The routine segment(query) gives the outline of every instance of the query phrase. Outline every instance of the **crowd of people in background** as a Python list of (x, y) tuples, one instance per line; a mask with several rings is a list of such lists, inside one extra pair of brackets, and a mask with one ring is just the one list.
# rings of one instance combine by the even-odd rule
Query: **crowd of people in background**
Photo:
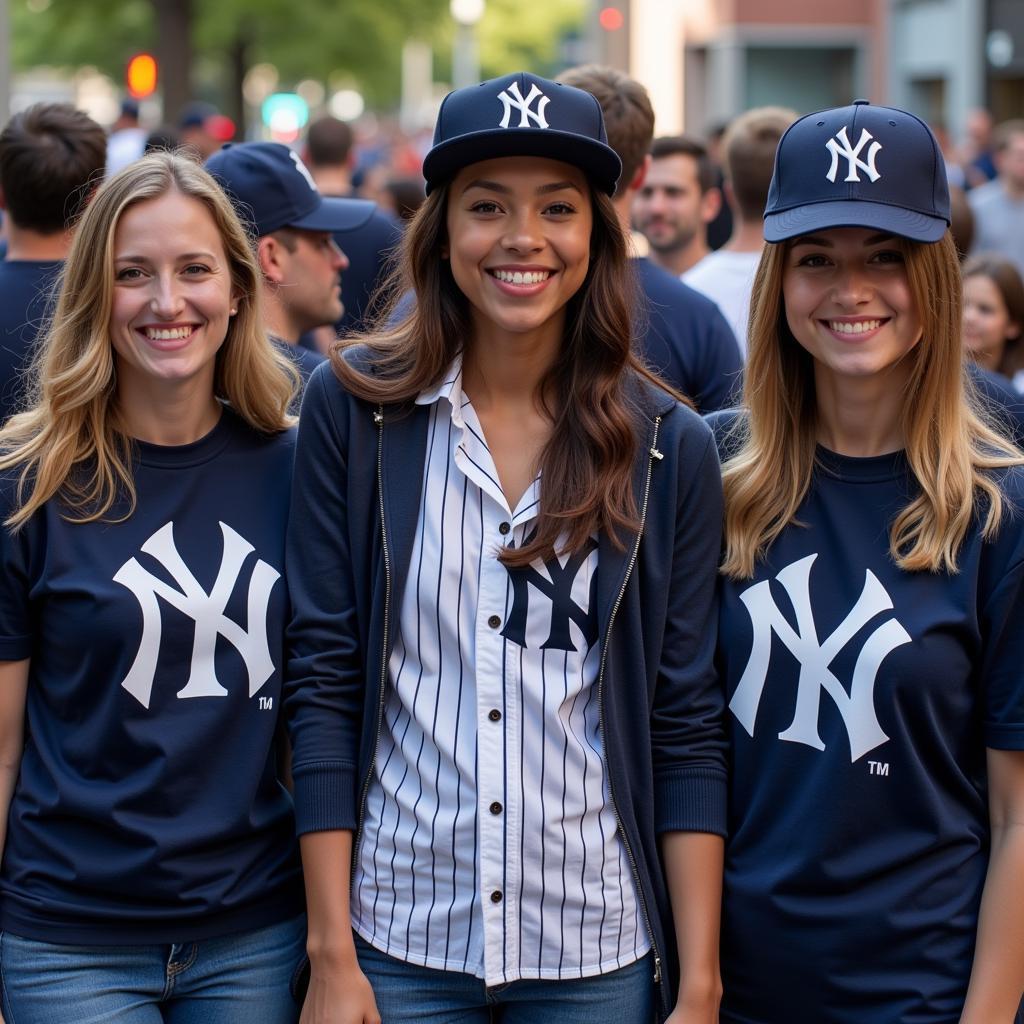
[[(431, 1018), (603, 1024), (864, 1024), (1011, 1024), (1024, 979), (1010, 948), (1024, 940), (1016, 881), (1024, 864), (1024, 685), (1021, 681), (1024, 539), (1016, 512), (1024, 497), (1024, 123), (972, 114), (963, 146), (908, 113), (862, 102), (811, 116), (775, 105), (749, 110), (703, 137), (659, 134), (644, 86), (611, 68), (580, 66), (550, 81), (522, 72), (447, 97), (428, 150), (387, 127), (375, 136), (323, 115), (295, 142), (235, 141), (238, 127), (208, 104), (191, 104), (173, 126), (145, 127), (131, 99), (108, 130), (68, 104), (37, 103), (0, 130), (0, 787), (0, 1009), (9, 1024), (60, 1020), (71, 999), (86, 1020), (204, 1024), (393, 1023)], [(878, 201), (874, 158), (838, 144), (852, 125), (886, 141), (888, 193)], [(845, 156), (851, 187), (805, 167)], [(877, 797), (891, 764), (865, 758), (883, 743), (899, 782)], [(761, 696), (774, 685), (796, 695), (796, 706)]]

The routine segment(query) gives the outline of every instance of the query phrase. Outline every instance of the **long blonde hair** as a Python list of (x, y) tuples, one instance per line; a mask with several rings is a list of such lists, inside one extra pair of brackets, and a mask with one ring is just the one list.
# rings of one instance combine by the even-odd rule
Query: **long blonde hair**
[(71, 522), (90, 522), (104, 517), (119, 498), (127, 498), (125, 517), (133, 512), (136, 498), (131, 469), (133, 443), (120, 420), (116, 403), (116, 366), (109, 330), (114, 282), (113, 245), (119, 218), (131, 207), (175, 190), (202, 203), (211, 215), (226, 252), (238, 308), (216, 357), (214, 393), (259, 433), (280, 432), (293, 422), (287, 412), (297, 384), (297, 374), (287, 358), (272, 347), (262, 327), (261, 279), (250, 242), (228, 199), (205, 170), (186, 156), (155, 152), (123, 169), (100, 189), (80, 219), (64, 270), (55, 312), (31, 369), (29, 408), (12, 417), (0, 432), (0, 470), (20, 468), (18, 505), (5, 524), (18, 529), (50, 498), (58, 495)]
[[(948, 232), (938, 243), (927, 244), (901, 240), (910, 292), (923, 324), (923, 337), (904, 358), (911, 360), (909, 379), (901, 408), (907, 460), (920, 491), (896, 516), (890, 528), (890, 553), (896, 565), (907, 571), (956, 572), (959, 549), (976, 514), (983, 514), (983, 537), (994, 536), (1005, 510), (1000, 486), (991, 471), (1024, 462), (1024, 456), (985, 419), (963, 367), (961, 332), (961, 287), (956, 250)], [(758, 561), (786, 526), (796, 521), (796, 513), (810, 486), (815, 464), (817, 413), (813, 360), (789, 331), (782, 296), (782, 280), (789, 244), (766, 244), (755, 278), (750, 317), (749, 357), (744, 376), (746, 415), (738, 420), (730, 446), (736, 453), (723, 464), (726, 552), (721, 572), (734, 579), (750, 578)]]

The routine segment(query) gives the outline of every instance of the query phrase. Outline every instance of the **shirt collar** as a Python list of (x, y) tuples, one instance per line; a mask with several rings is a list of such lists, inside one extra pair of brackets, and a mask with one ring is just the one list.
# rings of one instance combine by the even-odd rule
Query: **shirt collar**
[(415, 400), (416, 405), (433, 405), (441, 399), (447, 399), (451, 406), (453, 423), (460, 427), (464, 426), (461, 410), (466, 401), (462, 388), (462, 360), (460, 352), (454, 359), (443, 376), (441, 382), (433, 387), (421, 391)]

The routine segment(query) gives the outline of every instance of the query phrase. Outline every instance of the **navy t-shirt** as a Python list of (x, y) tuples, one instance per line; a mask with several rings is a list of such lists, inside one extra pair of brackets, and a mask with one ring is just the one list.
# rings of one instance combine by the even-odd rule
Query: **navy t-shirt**
[(741, 389), (742, 357), (733, 332), (715, 303), (643, 257), (631, 260), (646, 299), (645, 318), (640, 321), (641, 332), (640, 345), (648, 364), (676, 389), (691, 398), (700, 412), (706, 413), (733, 405)]
[(59, 262), (16, 260), (0, 262), (0, 424), (24, 406), (24, 375), (31, 361), (35, 343), (46, 323), (55, 297), (55, 282), (63, 264)]
[[(51, 500), (16, 534), (0, 528), (0, 659), (31, 659), (27, 701), (25, 750), (10, 813), (0, 881), (0, 928), (43, 941), (112, 945), (185, 941), (262, 927), (300, 912), (302, 904), (291, 799), (276, 775), (275, 748), (279, 714), (284, 629), (289, 603), (284, 573), (284, 544), (295, 431), (264, 438), (226, 409), (214, 431), (193, 444), (171, 448), (139, 443), (134, 473), (138, 507), (126, 521), (73, 524), (62, 518), (59, 502)], [(13, 475), (2, 480), (3, 516), (13, 507)]]
[(1024, 520), (1024, 472), (1017, 468), (1001, 474), (1012, 509), (992, 543), (973, 529), (960, 552), (958, 575), (901, 572), (888, 554), (888, 527), (915, 487), (902, 453), (855, 460), (818, 449), (819, 468), (796, 519), (771, 546), (752, 580), (723, 582), (719, 638), (720, 667), (727, 690), (731, 739), (730, 826), (723, 911), (723, 1024), (957, 1024), (966, 996), (989, 846), (985, 748), (1024, 750)]

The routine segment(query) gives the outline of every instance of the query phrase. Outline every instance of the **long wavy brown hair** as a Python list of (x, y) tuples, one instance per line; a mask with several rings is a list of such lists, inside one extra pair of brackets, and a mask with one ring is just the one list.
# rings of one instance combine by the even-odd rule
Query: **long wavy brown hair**
[[(923, 337), (905, 357), (912, 365), (901, 408), (906, 457), (920, 490), (897, 515), (890, 527), (890, 554), (895, 564), (908, 571), (956, 572), (958, 552), (975, 516), (980, 514), (984, 538), (993, 536), (1006, 509), (994, 470), (1023, 463), (1024, 456), (987, 421), (964, 369), (961, 336), (961, 290), (959, 261), (949, 232), (934, 245), (901, 240), (909, 287), (923, 326)], [(817, 412), (813, 359), (793, 336), (787, 323), (781, 285), (789, 243), (766, 244), (754, 282), (750, 318), (748, 363), (744, 374), (747, 415), (739, 419), (732, 445), (735, 454), (723, 464), (726, 553), (721, 572), (734, 579), (750, 578), (758, 561), (786, 526), (795, 522), (798, 509), (809, 489), (816, 463)]]
[[(551, 435), (541, 454), (539, 468), (543, 481), (537, 529), (532, 541), (517, 549), (504, 549), (501, 557), (506, 565), (525, 565), (558, 549), (576, 551), (601, 529), (621, 548), (621, 533), (638, 528), (638, 515), (632, 484), (632, 469), (639, 438), (639, 410), (627, 382), (635, 374), (662, 385), (635, 355), (633, 309), (637, 308), (635, 278), (627, 264), (626, 240), (610, 198), (591, 189), (593, 220), (589, 269), (583, 284), (566, 306), (564, 345), (540, 388), (544, 410), (552, 422)], [(409, 224), (390, 286), (391, 304), (385, 308), (375, 331), (340, 342), (331, 355), (334, 369), (347, 390), (372, 403), (403, 403), (436, 386), (473, 333), (469, 303), (456, 284), (448, 261), (441, 256), (446, 241), (447, 185), (433, 190)], [(364, 372), (345, 359), (346, 350), (357, 343), (368, 346), (375, 372)], [(410, 290), (417, 296), (413, 308), (395, 323), (395, 309)]]
[(20, 468), (19, 505), (5, 523), (17, 530), (49, 499), (59, 495), (68, 520), (84, 523), (106, 517), (120, 497), (127, 498), (126, 518), (136, 505), (131, 465), (133, 442), (120, 419), (116, 398), (116, 362), (109, 331), (114, 283), (113, 241), (120, 218), (131, 207), (175, 190), (202, 203), (211, 215), (225, 249), (238, 308), (216, 357), (214, 393), (254, 429), (267, 434), (282, 431), (294, 421), (287, 412), (297, 385), (297, 375), (288, 358), (273, 348), (261, 324), (261, 278), (250, 241), (228, 199), (207, 172), (190, 158), (168, 153), (153, 153), (126, 167), (103, 185), (82, 216), (64, 269), (56, 311), (31, 369), (29, 405), (25, 411), (11, 417), (0, 432), (0, 470)]

